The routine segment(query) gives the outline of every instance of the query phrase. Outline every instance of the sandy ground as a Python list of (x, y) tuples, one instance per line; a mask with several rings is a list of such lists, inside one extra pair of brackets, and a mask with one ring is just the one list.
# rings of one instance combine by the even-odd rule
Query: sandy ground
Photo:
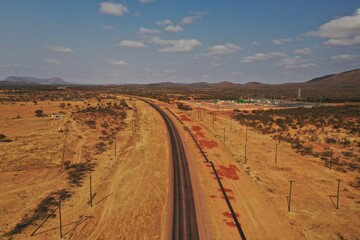
[[(83, 162), (85, 157), (91, 158), (97, 165), (92, 173), (93, 208), (89, 207), (89, 175), (85, 175), (84, 184), (80, 187), (72, 187), (73, 196), (62, 204), (63, 239), (165, 239), (168, 206), (169, 168), (169, 148), (165, 126), (160, 116), (149, 106), (136, 100), (137, 112), (129, 110), (126, 120), (126, 128), (117, 134), (117, 157), (114, 156), (114, 143), (109, 150), (95, 156), (92, 146), (96, 143), (98, 137), (96, 131), (87, 129), (70, 119), (68, 140), (68, 147), (65, 159), (73, 162)], [(61, 157), (64, 135), (57, 132), (59, 126), (64, 126), (65, 119), (50, 120), (33, 117), (35, 109), (40, 108), (27, 103), (27, 106), (19, 106), (17, 111), (11, 110), (15, 105), (8, 106), (0, 105), (0, 111), (6, 115), (0, 121), (9, 125), (0, 125), (0, 132), (10, 137), (16, 134), (16, 141), (9, 143), (2, 151), (0, 179), (1, 183), (0, 188), (0, 234), (7, 232), (27, 214), (31, 215), (36, 205), (50, 193), (68, 186), (67, 181), (67, 173), (59, 170), (59, 165)], [(48, 220), (35, 235), (33, 239), (59, 239), (59, 217), (56, 211), (57, 216)], [(40, 222), (40, 220), (17, 235), (13, 235), (13, 239), (28, 239), (31, 233)], [(52, 104), (40, 104), (46, 113), (59, 111), (57, 102)], [(30, 141), (35, 134), (38, 138), (38, 149), (34, 149), (30, 154), (24, 153), (27, 147), (34, 147)], [(49, 150), (55, 146), (59, 148), (49, 155)], [(19, 161), (15, 168), (11, 165), (14, 161)], [(18, 151), (15, 155), (10, 153), (14, 148)], [(17, 158), (24, 155), (24, 162)], [(12, 122), (19, 114), (21, 118)], [(50, 138), (52, 141), (43, 141)]]
[[(205, 118), (202, 110), (202, 121), (194, 110), (192, 116), (171, 106), (172, 111), (178, 115), (196, 136), (210, 160), (214, 162), (232, 203), (247, 238), (252, 239), (357, 239), (360, 233), (359, 215), (360, 205), (360, 192), (348, 185), (350, 177), (343, 173), (325, 168), (321, 160), (299, 155), (286, 143), (279, 144), (277, 166), (274, 162), (276, 141), (267, 136), (248, 130), (248, 142), (245, 141), (245, 127), (238, 124), (233, 121), (230, 128), (230, 118), (226, 115), (217, 114), (217, 120), (214, 129), (212, 123), (212, 115), (207, 111)], [(203, 163), (199, 152), (193, 151), (191, 163), (196, 180), (200, 197), (206, 232), (209, 239), (237, 239), (239, 235), (231, 222), (225, 202), (210, 168)], [(292, 194), (291, 213), (287, 208), (287, 197), (289, 193), (289, 179), (294, 179)], [(342, 179), (340, 190), (340, 203), (339, 210), (335, 210), (337, 185), (337, 178)], [(196, 146), (185, 132), (183, 136), (189, 149)], [(245, 144), (247, 147), (247, 164), (244, 163)], [(224, 127), (225, 129), (225, 143), (224, 140)]]
[[(128, 109), (125, 128), (117, 134), (117, 154), (115, 158), (114, 143), (107, 151), (96, 155), (94, 147), (100, 134), (99, 130), (91, 130), (66, 117), (61, 119), (37, 118), (33, 114), (40, 106), (46, 114), (59, 112), (59, 102), (33, 103), (0, 105), (0, 132), (15, 141), (0, 146), (0, 236), (10, 230), (27, 214), (31, 214), (36, 205), (50, 193), (68, 186), (66, 172), (59, 170), (63, 146), (64, 134), (57, 131), (69, 119), (68, 147), (64, 160), (80, 163), (89, 158), (97, 164), (92, 174), (93, 207), (89, 207), (89, 175), (85, 175), (84, 184), (80, 187), (72, 187), (73, 196), (62, 204), (63, 239), (165, 239), (168, 224), (170, 150), (165, 125), (159, 114), (142, 101), (128, 102), (137, 112)], [(211, 112), (201, 113), (201, 121), (197, 112), (187, 113), (167, 104), (160, 104), (164, 107), (168, 107), (183, 120), (196, 137), (209, 159), (213, 161), (247, 238), (252, 239), (359, 239), (360, 231), (360, 192), (349, 185), (349, 175), (325, 168), (321, 160), (299, 155), (286, 143), (279, 144), (277, 165), (274, 164), (275, 146), (276, 142), (268, 136), (248, 130), (248, 142), (245, 141), (245, 128), (219, 112), (214, 127)], [(183, 140), (188, 158), (194, 192), (199, 230), (202, 239), (240, 239), (238, 234), (211, 168), (207, 165), (190, 136), (179, 122), (174, 119)], [(59, 217), (56, 211), (57, 216), (48, 220), (33, 238), (38, 239), (59, 239)], [(31, 225), (21, 234), (15, 235), (12, 239), (28, 239), (36, 225)], [(336, 178), (342, 179), (340, 191), (340, 210), (335, 210), (337, 183)], [(289, 193), (289, 179), (293, 179), (291, 213), (287, 208), (287, 197)], [(244, 163), (245, 144), (247, 148), (247, 164)]]
[[(59, 112), (58, 103), (44, 103), (40, 105), (36, 105), (27, 103), (0, 105), (0, 132), (10, 138), (13, 142), (0, 144), (0, 215), (0, 236), (8, 231), (17, 223), (21, 220), (23, 216), (30, 213), (41, 200), (51, 192), (58, 190), (66, 186), (66, 173), (59, 171), (59, 164), (61, 161), (64, 134), (58, 132), (58, 128), (64, 126), (65, 118), (61, 119), (52, 119), (48, 117), (40, 118), (34, 116), (34, 110), (42, 108), (46, 114), (55, 113)], [(68, 141), (74, 148), (70, 147), (65, 159), (73, 157), (73, 150), (78, 146), (75, 142), (76, 135), (70, 135)]]

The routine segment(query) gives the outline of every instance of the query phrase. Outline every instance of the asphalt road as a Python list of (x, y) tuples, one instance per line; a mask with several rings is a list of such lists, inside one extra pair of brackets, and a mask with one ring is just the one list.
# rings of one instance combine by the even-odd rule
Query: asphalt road
[(173, 209), (171, 239), (177, 240), (194, 239), (199, 239), (199, 235), (195, 207), (193, 192), (187, 160), (182, 142), (177, 129), (172, 120), (159, 107), (152, 103), (144, 100), (146, 102), (158, 111), (163, 118), (166, 124), (168, 130), (172, 148), (173, 172)]

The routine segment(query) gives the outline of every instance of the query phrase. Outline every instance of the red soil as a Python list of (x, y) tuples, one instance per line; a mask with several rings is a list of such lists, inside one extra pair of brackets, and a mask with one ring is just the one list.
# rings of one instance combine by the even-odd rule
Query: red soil
[(195, 137), (198, 138), (205, 138), (204, 134), (201, 130), (201, 127), (197, 126), (192, 126), (192, 129), (195, 133)]
[[(224, 212), (223, 215), (228, 218), (232, 218), (232, 214), (229, 212)], [(239, 217), (239, 214), (235, 213), (236, 217)]]
[[(232, 190), (227, 188), (224, 188), (224, 191), (227, 192), (232, 192)], [(218, 189), (218, 191), (221, 191), (221, 189)]]
[(237, 167), (234, 165), (229, 165), (229, 167), (227, 167), (220, 165), (218, 171), (217, 171), (219, 176), (224, 177), (235, 180), (239, 180), (239, 178), (236, 172), (239, 171)]
[(185, 115), (181, 115), (180, 118), (182, 121), (190, 121), (190, 119)]
[[(230, 200), (234, 200), (236, 199), (232, 196), (228, 196), (228, 199)], [(223, 195), (222, 198), (223, 199), (225, 199)]]
[(195, 131), (200, 131), (201, 129), (201, 127), (199, 126), (192, 126), (192, 130)]
[(236, 227), (235, 223), (233, 222), (227, 222), (226, 224), (231, 227)]
[(216, 141), (212, 140), (209, 141), (205, 140), (200, 140), (199, 142), (200, 146), (208, 148), (213, 148), (218, 147), (218, 143)]

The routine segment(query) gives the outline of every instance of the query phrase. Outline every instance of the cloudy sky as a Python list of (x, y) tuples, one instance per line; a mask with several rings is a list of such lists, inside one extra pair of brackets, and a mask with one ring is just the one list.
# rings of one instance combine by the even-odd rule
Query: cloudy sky
[(300, 82), (324, 75), (348, 70), (360, 67), (360, 2), (356, 0), (259, 0), (255, 1), (245, 0), (115, 0), (111, 1), (81, 0), (0, 0), (0, 80), (10, 75), (46, 78), (56, 76), (72, 82), (96, 84), (109, 83), (144, 83), (170, 81), (175, 82), (190, 82), (205, 81), (210, 82), (229, 81), (243, 83), (250, 81), (258, 81), (266, 83)]

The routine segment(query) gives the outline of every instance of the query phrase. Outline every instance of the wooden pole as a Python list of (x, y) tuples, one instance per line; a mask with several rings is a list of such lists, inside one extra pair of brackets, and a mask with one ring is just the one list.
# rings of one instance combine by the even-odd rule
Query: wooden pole
[(277, 164), (278, 152), (278, 144), (276, 144), (275, 155), (275, 166)]
[(90, 174), (90, 206), (92, 207), (93, 206), (92, 202), (93, 202), (92, 187), (92, 177)]
[(226, 137), (225, 132), (226, 128), (224, 126), (224, 130), (223, 141), (225, 142)]
[(62, 222), (61, 207), (61, 201), (59, 201), (59, 218), (60, 222), (59, 220), (60, 228), (60, 238), (62, 238)]
[(281, 134), (279, 134), (278, 139), (280, 145), (281, 139)]
[(246, 126), (246, 141), (247, 143), (248, 137), (247, 138), (248, 135), (248, 130)]
[(62, 154), (61, 165), (61, 169), (65, 168), (64, 167), (64, 160), (66, 148), (66, 143), (68, 128), (68, 122), (66, 122), (66, 125), (64, 135), (64, 142)]
[(247, 159), (247, 145), (245, 145), (244, 148), (244, 161), (246, 165)]
[(115, 150), (114, 148), (115, 152), (115, 156), (116, 158), (117, 150), (116, 141), (117, 141), (116, 137), (114, 138), (115, 142)]
[(291, 208), (291, 203), (292, 189), (292, 183), (295, 181), (291, 179), (289, 180), (290, 184), (290, 190), (288, 200), (288, 212), (290, 212)]
[(339, 198), (340, 194), (339, 196), (340, 189), (340, 185), (341, 179), (335, 179), (338, 181), (337, 196), (337, 204), (336, 209), (339, 209)]

